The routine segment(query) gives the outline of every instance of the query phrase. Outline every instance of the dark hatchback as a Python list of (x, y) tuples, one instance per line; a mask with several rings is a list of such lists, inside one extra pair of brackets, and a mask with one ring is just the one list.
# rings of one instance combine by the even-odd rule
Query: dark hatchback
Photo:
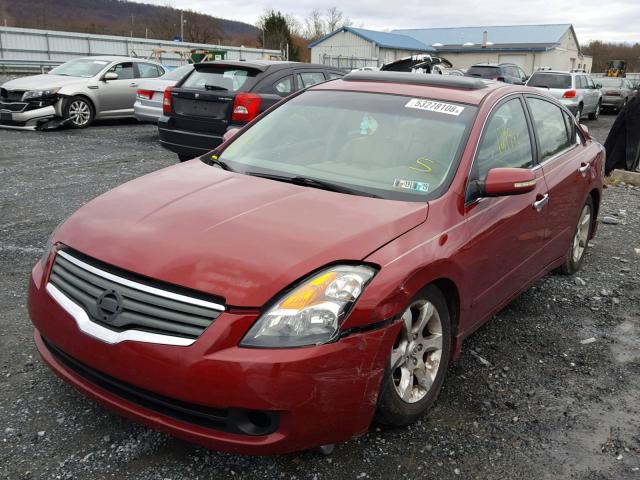
[(344, 72), (327, 66), (294, 62), (254, 61), (221, 61), (196, 64), (193, 72), (173, 87), (166, 88), (163, 101), (163, 113), (158, 122), (160, 142), (163, 147), (178, 154), (181, 162), (203, 154), (218, 146), (229, 129), (242, 127), (261, 113), (292, 93), (315, 84), (343, 76)]

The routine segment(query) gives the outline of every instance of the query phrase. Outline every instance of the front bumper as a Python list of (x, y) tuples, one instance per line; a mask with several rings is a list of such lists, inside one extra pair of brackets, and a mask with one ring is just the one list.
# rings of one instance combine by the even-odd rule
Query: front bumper
[(20, 112), (12, 111), (2, 108), (2, 104), (0, 104), (0, 127), (12, 128), (35, 129), (38, 125), (40, 123), (58, 115), (58, 114), (54, 105), (50, 105), (45, 107)]
[[(363, 333), (350, 335), (334, 343), (315, 347), (291, 349), (251, 349), (238, 347), (238, 343), (258, 314), (225, 312), (190, 346), (182, 347), (127, 341), (112, 345), (101, 342), (81, 332), (72, 318), (46, 292), (42, 268), (38, 263), (33, 271), (29, 287), (29, 313), (36, 328), (35, 340), (42, 357), (55, 373), (82, 392), (112, 410), (159, 430), (212, 449), (243, 454), (271, 454), (284, 453), (344, 441), (367, 431), (375, 409), (379, 387), (397, 328), (396, 324)], [(55, 356), (42, 337), (62, 352), (95, 371), (158, 396), (206, 409), (262, 412), (277, 419), (277, 429), (267, 434), (251, 435), (218, 429), (191, 421), (134, 401), (79, 374)]]

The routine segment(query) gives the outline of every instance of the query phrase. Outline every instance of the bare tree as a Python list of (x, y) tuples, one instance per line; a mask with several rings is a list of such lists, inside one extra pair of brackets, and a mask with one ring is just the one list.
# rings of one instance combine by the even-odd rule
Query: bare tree
[(303, 36), (308, 40), (312, 41), (317, 39), (321, 37), (326, 34), (326, 29), (324, 20), (320, 11), (315, 9), (304, 19), (304, 29)]
[(344, 14), (334, 6), (327, 9), (325, 16), (325, 22), (326, 28), (328, 32), (332, 32), (336, 30), (341, 27), (344, 19)]

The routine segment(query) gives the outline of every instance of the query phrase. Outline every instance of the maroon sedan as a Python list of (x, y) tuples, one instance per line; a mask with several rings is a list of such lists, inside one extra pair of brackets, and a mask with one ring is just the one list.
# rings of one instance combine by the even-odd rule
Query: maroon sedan
[(210, 154), (127, 183), (83, 206), (55, 232), (41, 261), (34, 267), (29, 288), (29, 311), (35, 327), (35, 341), (45, 362), (62, 378), (93, 399), (130, 418), (213, 449), (254, 454), (281, 453), (340, 442), (366, 432), (373, 418), (391, 425), (409, 425), (433, 406), (450, 363), (460, 352), (464, 339), (539, 277), (554, 269), (570, 274), (578, 270), (595, 229), (602, 188), (603, 149), (559, 102), (529, 89), (476, 79), (381, 72), (360, 72), (307, 89), (266, 112)]

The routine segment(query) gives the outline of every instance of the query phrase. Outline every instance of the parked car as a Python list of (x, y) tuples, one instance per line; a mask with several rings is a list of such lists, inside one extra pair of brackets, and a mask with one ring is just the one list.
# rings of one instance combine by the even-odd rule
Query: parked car
[(0, 89), (0, 127), (9, 127), (31, 129), (42, 127), (49, 128), (65, 124), (73, 128), (86, 128), (96, 119), (132, 117), (135, 98), (139, 80), (143, 78), (156, 78), (166, 73), (161, 65), (151, 61), (135, 58), (112, 56), (95, 56), (75, 59), (56, 67), (46, 74), (18, 78), (4, 83)]
[(107, 407), (146, 424), (212, 449), (253, 454), (273, 454), (333, 444), (366, 432), (374, 415), (382, 422), (402, 427), (415, 421), (434, 404), (451, 360), (459, 355), (464, 339), (546, 272), (557, 268), (568, 275), (580, 269), (596, 227), (603, 182), (603, 147), (593, 140), (561, 103), (532, 89), (461, 77), (389, 72), (355, 72), (339, 80), (323, 83), (288, 98), (205, 156), (133, 180), (84, 205), (56, 230), (31, 275), (28, 303), (37, 347), (46, 363), (63, 379)]
[(158, 121), (160, 142), (162, 146), (176, 153), (182, 162), (207, 152), (219, 145), (227, 130), (243, 126), (262, 112), (294, 92), (329, 79), (342, 77), (344, 72), (327, 66), (294, 62), (257, 61), (219, 61), (196, 64), (194, 70), (184, 79), (165, 91), (163, 116)]
[(637, 92), (637, 88), (626, 78), (604, 77), (597, 80), (601, 85), (602, 99), (602, 108), (612, 108), (616, 110), (619, 110), (626, 105), (629, 100), (635, 96)]
[(166, 73), (161, 77), (140, 82), (136, 94), (136, 99), (134, 105), (134, 117), (140, 121), (157, 123), (158, 119), (162, 116), (164, 91), (168, 87), (173, 86), (179, 81), (186, 77), (193, 69), (193, 64), (187, 64)]
[(465, 76), (478, 78), (489, 79), (517, 85), (522, 85), (527, 81), (528, 76), (521, 67), (515, 64), (507, 63), (494, 64), (488, 63), (480, 63), (472, 66), (466, 71)]
[(536, 71), (529, 79), (525, 85), (536, 88), (559, 100), (580, 120), (584, 114), (588, 114), (589, 119), (595, 120), (599, 116), (602, 105), (602, 94), (599, 87), (588, 74), (577, 72), (549, 71)]

